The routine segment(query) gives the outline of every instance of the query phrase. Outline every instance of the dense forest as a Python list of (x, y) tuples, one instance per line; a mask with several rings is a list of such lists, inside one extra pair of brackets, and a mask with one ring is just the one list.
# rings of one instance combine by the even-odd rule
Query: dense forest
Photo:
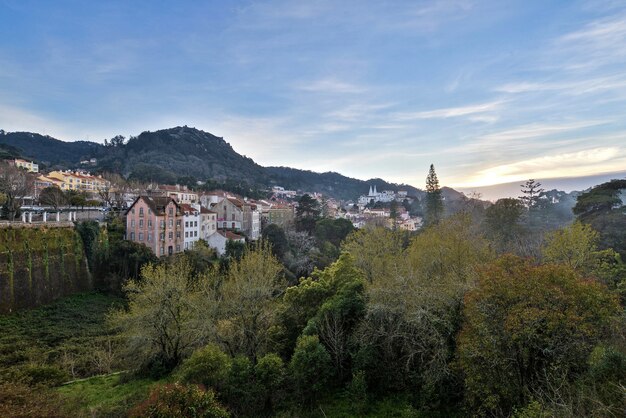
[(626, 350), (624, 312), (626, 294), (624, 181), (606, 183), (578, 196), (574, 219), (561, 217), (558, 205), (547, 206), (535, 182), (527, 182), (522, 199), (503, 199), (486, 208), (468, 200), (464, 208), (446, 209), (435, 176), (425, 201), (427, 225), (416, 234), (373, 226), (355, 231), (349, 221), (324, 218), (312, 199), (302, 202), (293, 230), (268, 225), (260, 242), (229, 246), (223, 258), (203, 244), (191, 251), (158, 260), (145, 247), (122, 240), (123, 224), (112, 215), (104, 228), (89, 222), (76, 224), (97, 292), (73, 296), (48, 306), (0, 318), (0, 415), (4, 416), (315, 417), (382, 416), (621, 417), (626, 406)]

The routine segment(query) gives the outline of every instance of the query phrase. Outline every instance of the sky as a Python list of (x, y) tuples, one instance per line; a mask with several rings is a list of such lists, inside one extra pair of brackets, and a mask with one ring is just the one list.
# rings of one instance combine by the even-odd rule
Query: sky
[(127, 136), (186, 124), (225, 138), (235, 150), (263, 165), (281, 165), (317, 171), (334, 171), (361, 179), (376, 177), (423, 187), (430, 163), (434, 164), (442, 185), (470, 188), (533, 178), (543, 179), (593, 175), (626, 170), (626, 1), (474, 0), (424, 1), (345, 0), (191, 1), (134, 0), (130, 1), (0, 0), (0, 130), (40, 132), (65, 141), (88, 140), (99, 142), (119, 134)]

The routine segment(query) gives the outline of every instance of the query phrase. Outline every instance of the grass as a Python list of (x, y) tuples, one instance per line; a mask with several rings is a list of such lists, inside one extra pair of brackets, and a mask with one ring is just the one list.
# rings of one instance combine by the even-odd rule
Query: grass
[(123, 374), (92, 377), (61, 386), (57, 390), (68, 402), (78, 416), (123, 416), (134, 405), (146, 396), (152, 387), (161, 382), (147, 379), (126, 380)]
[(103, 349), (111, 338), (105, 323), (106, 314), (113, 306), (121, 306), (123, 299), (93, 292), (70, 296), (59, 300), (48, 305), (7, 315), (0, 316), (0, 381), (15, 380), (21, 369), (32, 365), (57, 367), (68, 373), (68, 379), (81, 377), (97, 373), (94, 369), (92, 356), (95, 351)]

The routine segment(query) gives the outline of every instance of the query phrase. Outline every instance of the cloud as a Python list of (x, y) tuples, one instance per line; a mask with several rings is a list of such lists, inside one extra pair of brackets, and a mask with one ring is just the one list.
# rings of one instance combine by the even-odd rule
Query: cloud
[(356, 94), (365, 92), (367, 90), (365, 87), (333, 78), (324, 78), (313, 81), (298, 83), (294, 87), (298, 90), (309, 92), (318, 93), (341, 94)]
[(602, 91), (618, 89), (626, 87), (626, 79), (618, 75), (613, 77), (609, 77), (586, 79), (567, 82), (525, 82), (509, 83), (499, 86), (494, 89), (497, 92), (515, 94), (533, 92), (562, 91), (570, 95), (579, 95), (599, 92)]
[(568, 153), (542, 156), (487, 168), (470, 177), (464, 182), (455, 184), (455, 187), (477, 187), (524, 180), (530, 178), (538, 178), (543, 179), (582, 176), (623, 170), (626, 159), (626, 149), (619, 147), (599, 147)]
[(501, 108), (504, 101), (500, 100), (493, 101), (484, 103), (459, 107), (455, 107), (445, 108), (427, 111), (414, 112), (398, 113), (393, 115), (395, 119), (400, 121), (407, 120), (432, 119), (442, 119), (466, 116), (470, 115), (486, 113), (495, 111)]

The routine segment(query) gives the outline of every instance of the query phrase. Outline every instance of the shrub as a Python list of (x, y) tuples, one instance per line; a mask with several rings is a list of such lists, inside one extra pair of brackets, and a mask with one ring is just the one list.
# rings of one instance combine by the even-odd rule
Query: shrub
[(187, 383), (194, 383), (201, 384), (219, 390), (223, 387), (231, 366), (231, 360), (228, 355), (221, 351), (219, 347), (213, 344), (210, 344), (205, 347), (194, 351), (190, 358), (184, 361), (179, 370), (178, 376), (181, 381)]
[(214, 392), (210, 390), (204, 390), (201, 386), (193, 385), (185, 385), (178, 383), (159, 386), (150, 393), (148, 399), (138, 405), (130, 411), (129, 417), (177, 418), (181, 417), (196, 418), (225, 418), (230, 416), (227, 410), (216, 400)]
[(57, 367), (48, 365), (29, 365), (21, 372), (22, 376), (20, 380), (32, 386), (40, 385), (53, 386), (57, 386), (70, 379), (67, 373)]

